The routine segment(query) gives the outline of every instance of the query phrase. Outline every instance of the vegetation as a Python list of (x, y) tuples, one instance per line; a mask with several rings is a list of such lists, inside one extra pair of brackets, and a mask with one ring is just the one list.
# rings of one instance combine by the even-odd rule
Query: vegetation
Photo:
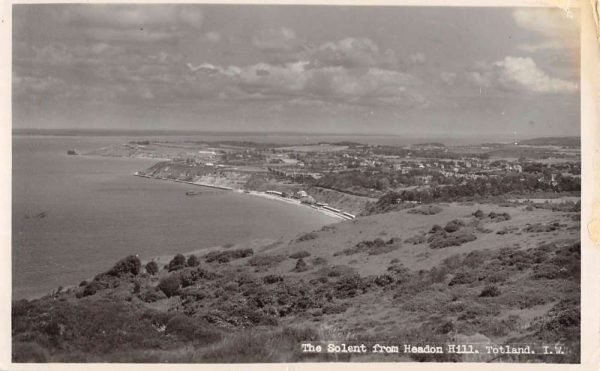
[(150, 261), (145, 265), (145, 269), (148, 274), (153, 275), (157, 274), (159, 272), (159, 268), (158, 264), (154, 261)]

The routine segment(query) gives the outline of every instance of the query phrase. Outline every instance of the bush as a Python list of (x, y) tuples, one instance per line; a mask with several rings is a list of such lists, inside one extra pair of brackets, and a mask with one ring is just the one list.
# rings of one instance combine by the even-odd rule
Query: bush
[(177, 254), (168, 264), (167, 268), (169, 272), (181, 269), (185, 267), (186, 261), (185, 257), (181, 254)]
[(416, 245), (421, 244), (426, 242), (426, 237), (424, 233), (420, 233), (406, 239), (404, 242), (407, 243), (414, 245)]
[(138, 257), (134, 255), (129, 255), (118, 262), (105, 274), (116, 277), (119, 277), (123, 275), (128, 274), (136, 275), (140, 273), (141, 267), (141, 263)]
[(282, 261), (286, 259), (286, 257), (282, 255), (264, 255), (260, 256), (255, 256), (247, 261), (250, 266), (274, 266), (278, 264)]
[(470, 271), (460, 271), (455, 274), (448, 284), (450, 286), (458, 285), (463, 284), (468, 284), (476, 281), (478, 277), (477, 276), (477, 275)]
[(316, 232), (308, 232), (310, 233), (305, 233), (299, 236), (296, 240), (297, 242), (301, 242), (306, 241), (313, 240), (317, 238), (318, 238), (318, 236)]
[(323, 265), (327, 263), (327, 260), (325, 258), (321, 257), (316, 257), (311, 260), (311, 264), (316, 266), (317, 265)]
[(436, 205), (428, 205), (417, 208), (411, 209), (407, 213), (413, 214), (430, 215), (434, 215), (440, 213), (443, 209), (440, 207)]
[(496, 286), (492, 285), (485, 287), (481, 292), (479, 296), (482, 297), (495, 297), (500, 295), (501, 293), (500, 289)]
[(14, 342), (12, 349), (12, 361), (16, 363), (42, 363), (47, 362), (48, 358), (48, 354), (46, 350), (38, 344), (34, 342)]
[(168, 334), (173, 334), (181, 337), (187, 340), (193, 340), (195, 332), (198, 327), (198, 323), (193, 319), (185, 315), (176, 315), (167, 322), (165, 332)]
[(215, 251), (208, 253), (205, 257), (205, 262), (211, 262), (216, 261), (220, 263), (225, 263), (231, 260), (245, 258), (253, 255), (253, 249), (249, 248), (241, 249), (225, 251)]
[(148, 274), (153, 275), (157, 274), (159, 272), (159, 268), (157, 263), (154, 261), (150, 261), (145, 265), (145, 269)]
[(308, 270), (307, 264), (306, 263), (303, 258), (299, 258), (301, 259), (298, 259), (295, 266), (292, 271), (295, 272), (303, 272), (307, 270)]
[(477, 211), (472, 214), (475, 217), (479, 219), (480, 219), (484, 217), (484, 213), (479, 209)]
[(341, 304), (343, 303), (337, 304), (332, 303), (330, 304), (326, 304), (322, 309), (322, 313), (325, 314), (337, 314), (345, 312), (347, 310), (348, 306), (347, 304)]
[(140, 294), (139, 297), (141, 300), (147, 303), (151, 303), (156, 301), (161, 300), (166, 298), (166, 295), (160, 290), (152, 289), (148, 289)]
[(451, 246), (459, 246), (465, 243), (473, 241), (477, 239), (476, 236), (470, 233), (453, 233), (455, 234), (437, 236), (430, 241), (430, 248), (434, 249), (450, 247)]
[(289, 258), (294, 259), (298, 259), (308, 257), (311, 255), (309, 252), (305, 251), (299, 251), (289, 255)]
[(187, 266), (191, 267), (195, 267), (199, 265), (200, 263), (199, 259), (193, 254), (189, 256), (187, 262)]
[(455, 219), (447, 223), (444, 229), (446, 232), (451, 233), (458, 231), (460, 228), (464, 226), (464, 222), (460, 221), (462, 220)]
[(103, 289), (107, 287), (102, 283), (98, 281), (92, 281), (85, 286), (83, 292), (83, 296), (89, 296), (93, 295), (98, 291)]
[(173, 274), (160, 280), (158, 287), (167, 297), (175, 296), (179, 294), (180, 286), (180, 278), (177, 274)]
[(207, 295), (205, 291), (195, 287), (189, 287), (187, 288), (182, 290), (181, 293), (181, 298), (184, 299), (191, 299), (195, 301), (201, 300), (207, 297)]
[(511, 217), (508, 213), (504, 212), (505, 213), (500, 213), (490, 212), (488, 215), (489, 218), (494, 222), (499, 222), (506, 221), (511, 219)]
[(401, 241), (397, 238), (392, 238), (386, 241), (380, 238), (376, 238), (371, 241), (368, 240), (362, 241), (355, 245), (354, 247), (345, 249), (337, 252), (332, 255), (334, 256), (345, 255), (347, 256), (362, 253), (366, 253), (369, 255), (378, 255), (387, 253), (393, 251), (397, 249), (401, 246)]
[(524, 232), (535, 233), (543, 233), (555, 231), (561, 227), (560, 223), (556, 222), (552, 222), (554, 223), (550, 223), (544, 224), (538, 223), (531, 225), (526, 226), (523, 230)]
[(263, 282), (266, 284), (271, 284), (284, 281), (283, 280), (283, 276), (271, 274), (264, 277), (263, 278)]

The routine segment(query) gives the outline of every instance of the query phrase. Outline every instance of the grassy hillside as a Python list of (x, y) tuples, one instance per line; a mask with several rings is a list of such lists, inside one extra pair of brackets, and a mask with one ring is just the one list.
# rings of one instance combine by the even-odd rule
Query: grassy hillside
[[(290, 241), (282, 240), (249, 248), (225, 246), (195, 258), (180, 255), (164, 266), (145, 268), (134, 256), (123, 260), (112, 269), (75, 288), (58, 292), (41, 299), (13, 303), (13, 357), (15, 361), (62, 362), (84, 361), (139, 362), (290, 362), (313, 361), (475, 361), (577, 362), (579, 356), (580, 282), (579, 211), (566, 209), (455, 203), (431, 205), (358, 218), (299, 235)], [(300, 352), (300, 342), (412, 342), (552, 343), (563, 342), (570, 351), (564, 356), (520, 355), (507, 356), (435, 354), (308, 354)]]

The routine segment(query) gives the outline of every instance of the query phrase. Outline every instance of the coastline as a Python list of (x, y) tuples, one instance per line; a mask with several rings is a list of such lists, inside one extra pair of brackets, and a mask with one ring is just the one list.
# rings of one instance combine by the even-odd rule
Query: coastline
[(316, 205), (311, 205), (303, 203), (299, 200), (269, 194), (264, 192), (244, 190), (240, 189), (203, 183), (198, 183), (176, 179), (170, 179), (162, 177), (153, 177), (136, 172), (132, 175), (139, 177), (151, 179), (170, 181), (180, 183), (196, 186), (220, 189), (222, 190), (235, 192), (239, 194), (244, 194), (276, 201), (284, 202), (290, 204), (303, 207), (307, 207), (330, 217), (340, 220), (351, 220), (355, 218), (343, 214), (343, 211), (335, 212)]

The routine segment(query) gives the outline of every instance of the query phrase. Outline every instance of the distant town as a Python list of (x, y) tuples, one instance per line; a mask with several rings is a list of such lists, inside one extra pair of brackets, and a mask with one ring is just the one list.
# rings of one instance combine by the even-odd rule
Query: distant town
[(401, 146), (370, 145), (352, 142), (321, 143), (287, 146), (277, 144), (225, 141), (208, 143), (192, 141), (178, 142), (140, 140), (102, 149), (89, 154), (129, 157), (153, 158), (161, 161), (148, 169), (140, 170), (137, 175), (178, 181), (226, 189), (261, 192), (269, 195), (298, 200), (302, 203), (327, 208), (343, 217), (350, 217), (367, 211), (375, 203), (412, 204), (436, 201), (454, 201), (463, 198), (491, 197), (511, 193), (523, 194), (534, 192), (558, 193), (579, 191), (581, 170), (579, 138), (541, 138), (509, 143), (488, 143), (466, 146), (449, 146), (435, 142)]

